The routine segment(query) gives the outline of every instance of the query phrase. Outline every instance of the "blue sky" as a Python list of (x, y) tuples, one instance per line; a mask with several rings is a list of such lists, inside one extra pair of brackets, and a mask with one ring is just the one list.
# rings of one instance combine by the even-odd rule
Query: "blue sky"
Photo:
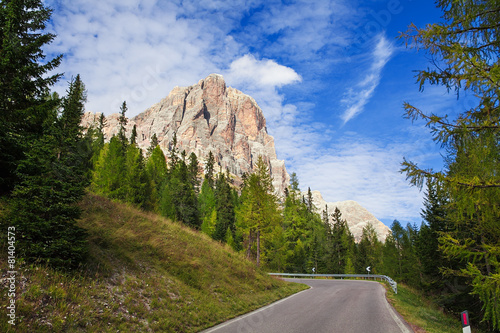
[(423, 123), (413, 123), (403, 118), (403, 102), (408, 101), (429, 112), (451, 112), (461, 107), (455, 96), (447, 94), (442, 88), (427, 86), (422, 94), (415, 83), (414, 71), (431, 66), (425, 53), (406, 48), (397, 37), (412, 22), (420, 27), (440, 21), (441, 13), (431, 0), (333, 0), (329, 1), (215, 0), (196, 1), (192, 0), (161, 1), (151, 0), (46, 0), (45, 4), (55, 9), (48, 29), (59, 37), (46, 49), (46, 54), (64, 53), (63, 64), (58, 68), (66, 77), (54, 88), (63, 93), (72, 75), (80, 74), (88, 90), (87, 111), (110, 113), (118, 112), (121, 101), (126, 100), (129, 107), (128, 117), (134, 116), (166, 96), (173, 87), (192, 85), (213, 72), (224, 75), (227, 84), (254, 97), (266, 116), (269, 133), (275, 137), (278, 158), (285, 160), (289, 173), (296, 172), (302, 189), (320, 190), (326, 201), (356, 200), (387, 225), (395, 219), (419, 224), (423, 193), (411, 187), (399, 171), (404, 156), (428, 168), (442, 169), (441, 155)]

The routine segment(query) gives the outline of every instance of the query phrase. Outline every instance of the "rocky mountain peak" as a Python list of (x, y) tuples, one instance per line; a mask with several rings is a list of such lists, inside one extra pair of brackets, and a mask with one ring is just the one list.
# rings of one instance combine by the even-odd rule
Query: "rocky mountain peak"
[[(174, 133), (176, 133), (179, 151), (185, 150), (188, 155), (194, 151), (203, 166), (210, 150), (214, 155), (217, 163), (222, 171), (229, 170), (236, 178), (240, 177), (245, 173), (250, 173), (259, 156), (263, 156), (269, 165), (275, 189), (278, 194), (283, 194), (289, 182), (289, 177), (285, 167), (284, 161), (277, 159), (273, 137), (267, 133), (266, 121), (262, 111), (254, 99), (238, 90), (227, 86), (223, 76), (216, 74), (211, 74), (194, 85), (187, 87), (176, 87), (163, 99), (140, 114), (128, 120), (126, 135), (130, 135), (132, 128), (136, 125), (138, 146), (144, 149), (148, 147), (153, 134), (157, 135), (161, 147), (167, 156)], [(118, 133), (119, 128), (118, 121), (118, 113), (106, 116), (107, 124), (104, 130), (107, 139)], [(83, 119), (83, 125), (87, 126), (98, 119), (98, 114), (86, 113)]]
[(342, 219), (346, 220), (350, 230), (357, 243), (361, 240), (363, 228), (370, 224), (373, 226), (377, 234), (378, 240), (385, 242), (387, 235), (391, 232), (389, 228), (379, 220), (365, 208), (355, 201), (351, 200), (332, 202), (326, 202), (319, 191), (312, 191), (313, 203), (319, 211), (324, 211), (326, 204), (328, 207), (328, 211), (330, 215), (330, 223), (332, 223), (332, 219), (331, 215), (334, 211), (336, 207), (339, 209), (342, 215)]

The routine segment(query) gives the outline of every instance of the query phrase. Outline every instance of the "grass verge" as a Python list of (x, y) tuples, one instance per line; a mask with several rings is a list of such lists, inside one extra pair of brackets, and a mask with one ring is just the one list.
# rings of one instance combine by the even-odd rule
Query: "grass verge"
[(0, 319), (0, 332), (11, 332), (195, 332), (250, 311), (307, 288), (303, 285), (290, 284), (271, 277), (256, 268), (240, 254), (202, 234), (153, 214), (139, 211), (127, 205), (114, 202), (89, 193), (81, 203), (84, 214), (79, 224), (88, 231), (90, 255), (88, 263), (78, 271), (67, 273), (54, 270), (44, 266), (23, 264), (21, 260), (16, 261), (16, 326), (9, 325), (7, 315), (7, 250), (2, 248), (0, 257), (2, 296)]
[[(462, 327), (460, 319), (451, 316), (445, 313), (434, 303), (420, 292), (403, 284), (398, 283), (398, 294), (394, 294), (389, 286), (384, 284), (387, 290), (387, 298), (391, 304), (396, 310), (406, 321), (416, 333), (453, 333), (462, 332)], [(474, 333), (485, 333), (485, 332), (472, 328)]]

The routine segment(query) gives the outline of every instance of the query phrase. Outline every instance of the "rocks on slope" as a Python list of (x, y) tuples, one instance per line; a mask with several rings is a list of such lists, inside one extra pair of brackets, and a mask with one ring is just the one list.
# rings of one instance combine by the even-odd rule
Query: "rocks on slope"
[(346, 220), (351, 232), (355, 238), (356, 242), (359, 242), (362, 236), (362, 231), (364, 227), (371, 223), (375, 230), (380, 241), (384, 242), (390, 230), (387, 226), (380, 221), (372, 214), (358, 203), (352, 200), (335, 202), (326, 202), (322, 197), (320, 191), (312, 191), (313, 202), (319, 211), (323, 211), (325, 209), (325, 205), (327, 205), (331, 220), (331, 215), (337, 206), (342, 214), (342, 218)]
[[(137, 131), (137, 144), (144, 149), (149, 147), (152, 135), (156, 133), (162, 149), (167, 156), (174, 133), (177, 133), (178, 147), (180, 151), (185, 150), (188, 155), (194, 151), (203, 166), (210, 150), (214, 155), (217, 163), (223, 172), (227, 168), (233, 175), (240, 176), (251, 171), (259, 156), (263, 156), (269, 164), (274, 186), (277, 193), (282, 194), (289, 181), (289, 177), (285, 167), (284, 161), (277, 159), (273, 137), (267, 133), (266, 122), (262, 111), (253, 98), (235, 89), (227, 86), (222, 75), (212, 74), (196, 84), (188, 87), (177, 87), (172, 90), (167, 97), (127, 122), (127, 137), (135, 124)], [(118, 132), (119, 128), (118, 121), (118, 113), (106, 117), (107, 125), (104, 130), (107, 139)], [(83, 119), (83, 125), (87, 126), (98, 119), (99, 114), (86, 113)]]

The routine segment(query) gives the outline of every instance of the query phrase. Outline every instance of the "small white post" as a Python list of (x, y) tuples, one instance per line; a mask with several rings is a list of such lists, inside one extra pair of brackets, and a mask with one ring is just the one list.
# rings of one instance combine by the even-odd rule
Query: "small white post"
[(461, 313), (461, 320), (463, 329), (463, 333), (471, 333), (471, 331), (469, 319), (469, 315), (467, 310)]

